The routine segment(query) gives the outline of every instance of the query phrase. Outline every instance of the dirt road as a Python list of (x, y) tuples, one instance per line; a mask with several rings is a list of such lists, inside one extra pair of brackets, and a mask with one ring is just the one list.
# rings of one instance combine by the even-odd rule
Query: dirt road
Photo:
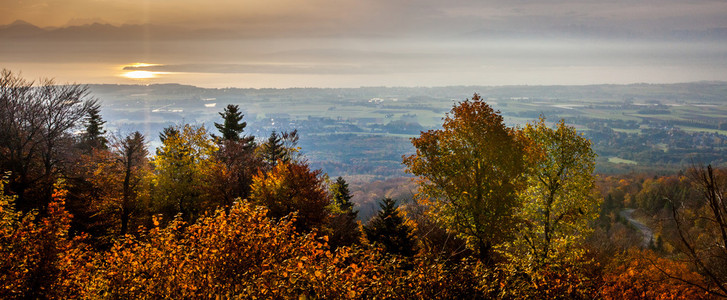
[(635, 209), (625, 209), (620, 212), (620, 215), (624, 218), (635, 227), (644, 235), (642, 243), (642, 247), (647, 248), (654, 237), (653, 232), (650, 228), (643, 223), (633, 218), (632, 215)]

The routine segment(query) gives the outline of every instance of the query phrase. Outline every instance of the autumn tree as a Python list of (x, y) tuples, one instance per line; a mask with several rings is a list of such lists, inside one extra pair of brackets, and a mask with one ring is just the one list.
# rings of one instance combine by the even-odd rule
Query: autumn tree
[(333, 250), (340, 246), (349, 246), (358, 242), (361, 235), (358, 222), (356, 221), (359, 211), (354, 209), (354, 203), (351, 202), (352, 196), (349, 190), (348, 184), (342, 177), (338, 177), (335, 182), (330, 187), (334, 208), (328, 226), (330, 229), (329, 244)]
[(458, 260), (472, 256), (472, 250), (467, 247), (465, 240), (457, 236), (457, 234), (446, 229), (446, 226), (429, 214), (427, 212), (427, 207), (418, 202), (408, 203), (405, 208), (406, 216), (411, 219), (414, 224), (416, 229), (415, 233), (419, 248), (419, 253), (429, 257), (434, 257), (449, 260)]
[(212, 174), (214, 178), (214, 183), (219, 193), (223, 195), (224, 199), (223, 204), (227, 206), (231, 205), (234, 199), (241, 198), (245, 199), (249, 197), (253, 176), (262, 165), (261, 159), (255, 155), (255, 144), (253, 136), (241, 136), (246, 126), (246, 122), (241, 122), (243, 116), (237, 105), (229, 104), (220, 115), (223, 119), (223, 123), (215, 123), (215, 125), (222, 135), (221, 137), (213, 136), (219, 147), (219, 151), (215, 154), (224, 167), (223, 171)]
[(380, 209), (376, 216), (370, 220), (366, 226), (364, 226), (364, 231), (369, 241), (373, 243), (378, 243), (384, 246), (385, 250), (390, 253), (406, 256), (413, 256), (416, 252), (416, 241), (414, 240), (412, 228), (406, 224), (406, 220), (398, 208), (396, 201), (390, 198), (384, 198), (379, 205)]
[(611, 265), (607, 267), (601, 294), (604, 299), (715, 299), (707, 291), (695, 285), (706, 286), (707, 282), (703, 276), (691, 270), (686, 263), (660, 257), (650, 250), (641, 250), (631, 249), (615, 258)]
[(250, 199), (256, 204), (266, 206), (269, 210), (270, 217), (281, 218), (297, 211), (295, 226), (301, 231), (308, 231), (314, 228), (320, 228), (326, 223), (329, 213), (328, 207), (332, 201), (326, 189), (324, 176), (321, 170), (311, 170), (307, 164), (300, 162), (280, 162), (267, 172), (260, 171), (253, 179), (251, 195)]
[(218, 149), (214, 142), (210, 139), (204, 127), (197, 127), (187, 124), (165, 128), (160, 137), (163, 145), (156, 150), (156, 155), (153, 160), (154, 172), (153, 180), (154, 186), (154, 205), (158, 211), (164, 213), (170, 218), (180, 212), (186, 221), (194, 220), (207, 207), (216, 203), (210, 198), (216, 196), (209, 188), (208, 182), (209, 178), (208, 174), (219, 171), (221, 165), (215, 160), (214, 153)]
[(521, 176), (525, 168), (524, 160), (526, 144), (516, 131), (506, 126), (501, 115), (490, 107), (479, 95), (475, 94), (471, 100), (466, 100), (455, 105), (445, 118), (442, 129), (421, 132), (420, 137), (411, 139), (417, 153), (403, 158), (409, 172), (419, 177), (420, 199), (431, 208), (431, 213), (450, 229), (466, 239), (469, 246), (476, 251), (482, 261), (491, 261), (492, 247), (507, 239), (514, 227), (515, 221), (514, 215), (518, 204), (516, 193), (521, 185)]
[(523, 130), (524, 136), (531, 140), (531, 147), (525, 179), (526, 187), (518, 193), (523, 205), (517, 214), (520, 221), (517, 239), (513, 242), (515, 252), (513, 256), (515, 260), (521, 260), (524, 264), (540, 266), (552, 262), (559, 262), (565, 259), (573, 261), (578, 254), (577, 246), (582, 242), (591, 230), (589, 224), (598, 216), (600, 200), (593, 195), (595, 155), (590, 146), (590, 141), (576, 132), (575, 128), (565, 125), (563, 120), (557, 123), (555, 128), (549, 128), (543, 118), (533, 124), (528, 124)]
[(79, 85), (58, 85), (53, 80), (45, 79), (38, 82), (30, 82), (4, 68), (0, 74), (0, 169), (11, 172), (10, 182), (6, 188), (18, 195), (17, 204), (18, 208), (23, 211), (42, 207), (50, 201), (53, 183), (62, 172), (66, 163), (72, 156), (73, 140), (71, 130), (93, 109), (98, 107), (97, 101), (90, 96), (87, 87)]
[(140, 199), (144, 192), (142, 186), (149, 173), (148, 151), (144, 135), (136, 131), (114, 142), (113, 149), (118, 163), (122, 164), (123, 178), (121, 185), (121, 198), (118, 204), (118, 208), (120, 220), (120, 234), (125, 235), (128, 231), (129, 223), (134, 214), (138, 213), (143, 210)]
[[(52, 201), (48, 205), (45, 213), (40, 217), (36, 209), (25, 213), (15, 210), (15, 197), (0, 192), (0, 298), (9, 299), (77, 298), (84, 281), (80, 273), (88, 274), (87, 248), (81, 243), (80, 238), (70, 239), (68, 233), (72, 216), (64, 210), (66, 191), (60, 182), (55, 187)], [(0, 182), (1, 188), (5, 182)]]
[(694, 186), (700, 195), (689, 201), (678, 202), (673, 200), (672, 215), (676, 231), (676, 240), (673, 244), (688, 258), (690, 263), (707, 279), (707, 283), (702, 283), (679, 278), (686, 282), (719, 297), (727, 297), (727, 200), (727, 171), (713, 168), (710, 164), (706, 167), (693, 167), (689, 172)]

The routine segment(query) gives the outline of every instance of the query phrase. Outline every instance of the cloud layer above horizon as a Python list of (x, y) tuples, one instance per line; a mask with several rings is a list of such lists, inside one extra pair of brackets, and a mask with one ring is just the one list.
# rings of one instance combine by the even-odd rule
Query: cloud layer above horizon
[(299, 1), (293, 0), (243, 1), (215, 0), (71, 0), (63, 1), (41, 0), (12, 0), (4, 4), (4, 12), (0, 17), (0, 24), (7, 24), (20, 19), (42, 27), (53, 26), (58, 27), (96, 22), (107, 22), (114, 25), (137, 24), (171, 25), (191, 29), (206, 29), (234, 31), (242, 35), (270, 37), (312, 36), (327, 37), (334, 36), (373, 37), (463, 35), (481, 32), (499, 32), (503, 34), (544, 34), (561, 31), (582, 32), (589, 34), (603, 34), (636, 35), (680, 31), (701, 31), (727, 27), (727, 1), (711, 0), (676, 1), (672, 0), (647, 0), (643, 1), (623, 0), (588, 1), (565, 0), (545, 1), (522, 0), (518, 1), (497, 0), (493, 1), (461, 0), (450, 1), (428, 0), (399, 0), (395, 1), (377, 0), (315, 0)]
[[(8, 0), (0, 17), (0, 67), (14, 68), (33, 75), (55, 77), (61, 80), (94, 83), (129, 83), (130, 78), (124, 78), (125, 66), (141, 62), (155, 65), (129, 68), (161, 74), (144, 82), (173, 82), (214, 87), (227, 86), (281, 87), (302, 86), (332, 87), (337, 86), (383, 85), (428, 86), (434, 85), (569, 84), (652, 82), (656, 83), (727, 79), (727, 1), (723, 0), (539, 0), (451, 0), (305, 0), (238, 0)], [(41, 29), (22, 23), (6, 26), (16, 20), (23, 20), (45, 29)]]

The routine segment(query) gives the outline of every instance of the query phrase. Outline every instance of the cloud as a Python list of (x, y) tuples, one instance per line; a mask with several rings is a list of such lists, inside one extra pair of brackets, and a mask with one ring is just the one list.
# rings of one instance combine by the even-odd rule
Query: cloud
[(72, 19), (101, 19), (113, 24), (139, 24), (172, 25), (195, 30), (215, 30), (239, 36), (272, 37), (318, 36), (341, 37), (381, 36), (385, 37), (408, 36), (448, 36), (477, 31), (516, 32), (535, 35), (550, 31), (560, 32), (565, 28), (593, 28), (595, 33), (609, 31), (647, 33), (656, 31), (705, 30), (727, 26), (727, 1), (695, 0), (688, 1), (662, 0), (629, 1), (625, 0), (594, 1), (556, 0), (483, 1), (467, 0), (448, 1), (432, 0), (305, 0), (270, 0), (266, 1), (246, 0), (237, 1), (223, 0), (70, 0), (64, 1), (26, 0), (4, 4), (5, 12), (0, 17), (0, 24), (6, 24), (20, 18), (40, 26), (60, 26)]
[(173, 65), (131, 66), (124, 67), (123, 70), (128, 71), (142, 71), (172, 73), (202, 73), (225, 74), (368, 74), (373, 72), (363, 68), (359, 65), (352, 64), (348, 65), (314, 64), (175, 64)]

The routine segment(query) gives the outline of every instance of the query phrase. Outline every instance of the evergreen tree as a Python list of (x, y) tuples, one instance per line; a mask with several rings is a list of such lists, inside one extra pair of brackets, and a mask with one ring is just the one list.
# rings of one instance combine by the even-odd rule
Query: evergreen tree
[[(224, 112), (218, 114), (223, 118), (224, 122), (222, 124), (218, 123), (214, 123), (215, 127), (222, 133), (221, 139), (227, 141), (238, 141), (241, 139), (245, 139), (251, 142), (252, 138), (250, 137), (241, 137), (240, 135), (244, 130), (247, 124), (246, 122), (241, 122), (244, 116), (239, 110), (239, 106), (230, 104), (225, 108)], [(212, 135), (216, 139), (220, 139), (218, 136)]]
[(348, 184), (343, 178), (339, 176), (336, 180), (336, 182), (331, 186), (331, 190), (333, 195), (333, 199), (335, 204), (341, 211), (345, 212), (349, 212), (357, 215), (359, 211), (353, 210), (353, 203), (351, 202), (352, 196), (349, 189)]
[(295, 160), (296, 156), (295, 156), (299, 149), (297, 146), (298, 138), (297, 130), (293, 130), (292, 132), (284, 132), (279, 134), (275, 131), (273, 131), (267, 141), (261, 145), (259, 149), (261, 157), (264, 163), (271, 167), (276, 166), (279, 160), (285, 163)]
[(219, 149), (215, 154), (224, 167), (225, 172), (219, 172), (215, 174), (213, 182), (215, 183), (219, 192), (223, 197), (222, 205), (231, 206), (234, 200), (238, 198), (248, 198), (253, 174), (256, 173), (260, 165), (260, 159), (255, 156), (255, 147), (254, 136), (240, 136), (246, 126), (246, 122), (241, 122), (243, 116), (237, 105), (230, 104), (225, 108), (224, 112), (218, 114), (225, 120), (222, 124), (215, 122), (215, 127), (222, 133), (221, 137), (212, 134), (213, 139), (217, 142)]
[(285, 154), (285, 150), (283, 144), (281, 136), (276, 133), (278, 132), (273, 131), (266, 142), (262, 146), (262, 157), (265, 163), (272, 166), (276, 165), (278, 160), (283, 160)]
[(412, 229), (405, 223), (405, 219), (401, 215), (395, 200), (386, 197), (379, 205), (381, 209), (375, 217), (363, 228), (369, 241), (382, 244), (385, 248), (387, 252), (400, 255), (411, 256), (415, 254), (415, 242), (412, 236)]
[(84, 121), (85, 125), (85, 131), (82, 137), (82, 146), (85, 150), (90, 151), (90, 149), (108, 149), (108, 140), (104, 136), (107, 131), (103, 129), (103, 125), (107, 122), (102, 119), (100, 112), (100, 108), (97, 104), (90, 108)]
[(353, 209), (353, 203), (350, 201), (352, 197), (349, 190), (348, 185), (342, 177), (338, 177), (331, 187), (331, 191), (335, 208), (335, 212), (329, 223), (330, 232), (329, 239), (329, 244), (332, 249), (342, 246), (349, 246), (358, 242), (361, 236), (361, 232), (357, 221), (358, 211)]

